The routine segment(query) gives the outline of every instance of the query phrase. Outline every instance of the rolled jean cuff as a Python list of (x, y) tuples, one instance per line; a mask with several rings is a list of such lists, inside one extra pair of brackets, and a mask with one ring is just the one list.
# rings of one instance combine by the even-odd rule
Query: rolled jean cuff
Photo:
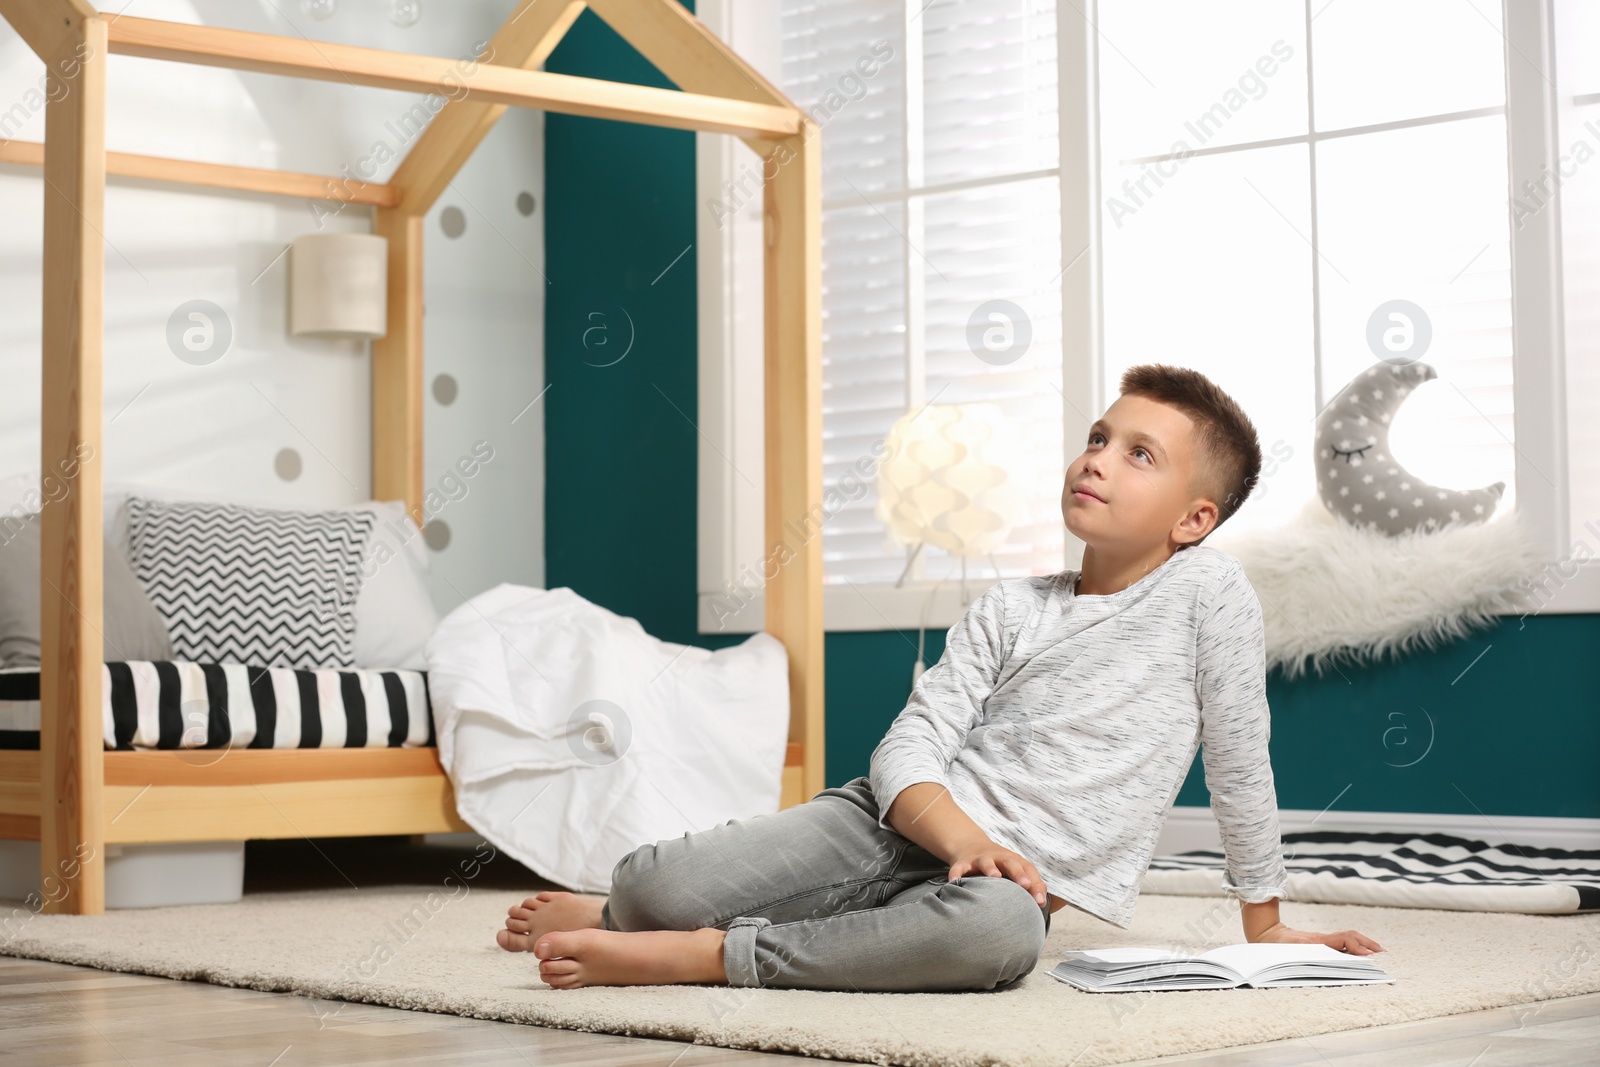
[(756, 937), (760, 929), (771, 925), (770, 920), (762, 917), (741, 917), (733, 920), (726, 930), (723, 949), (724, 966), (729, 987), (761, 988), (756, 961)]

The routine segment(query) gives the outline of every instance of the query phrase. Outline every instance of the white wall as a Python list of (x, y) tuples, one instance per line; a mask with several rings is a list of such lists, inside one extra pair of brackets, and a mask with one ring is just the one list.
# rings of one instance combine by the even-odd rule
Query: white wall
[[(197, 192), (112, 177), (106, 200), (105, 481), (180, 487), (271, 506), (323, 507), (370, 498), (370, 344), (294, 338), (287, 334), (288, 244), (301, 233), (370, 231), (371, 210), (275, 197)], [(432, 594), (442, 613), (499, 581), (543, 586), (543, 402), (543, 347), (543, 114), (513, 109), (502, 119), (427, 217), (425, 265), (425, 488), (436, 488), (478, 440), (491, 443), (495, 457), (471, 479), (443, 485), (452, 498), (436, 514), (449, 543), (432, 551)], [(399, 124), (423, 96), (114, 56), (108, 60), (107, 149), (329, 175), (358, 174), (365, 159), (377, 165), (364, 176), (385, 180), (416, 138)], [(0, 167), (0, 476), (39, 469), (41, 186), (37, 168)], [(327, 20), (312, 19), (298, 0), (244, 3), (142, 0), (138, 16), (461, 58), (490, 37), (512, 8), (509, 0), (425, 3), (418, 23), (402, 28), (389, 21), (390, 0), (340, 0)], [(0, 20), (0, 139), (43, 140), (43, 65)], [(219, 305), (232, 327), (232, 345), (214, 362), (199, 366), (177, 358), (167, 342), (168, 320), (179, 306), (196, 298)], [(434, 382), (442, 374), (455, 379), (457, 394), (448, 406), (435, 398)], [(446, 237), (440, 218), (453, 207), (466, 221), (460, 237)], [(301, 472), (289, 480), (277, 470), (281, 450), (294, 449)], [(531, 216), (516, 206), (524, 191), (535, 198)]]

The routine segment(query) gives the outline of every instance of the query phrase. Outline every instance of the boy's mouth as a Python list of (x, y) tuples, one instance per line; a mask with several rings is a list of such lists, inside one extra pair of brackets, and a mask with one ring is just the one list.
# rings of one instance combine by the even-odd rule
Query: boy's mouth
[(1073, 497), (1076, 499), (1106, 503), (1104, 499), (1095, 494), (1085, 486), (1081, 485), (1073, 487)]

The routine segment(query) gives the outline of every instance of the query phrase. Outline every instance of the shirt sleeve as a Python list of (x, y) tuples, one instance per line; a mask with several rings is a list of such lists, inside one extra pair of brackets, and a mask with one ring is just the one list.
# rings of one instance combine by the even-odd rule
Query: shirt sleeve
[(931, 781), (948, 787), (946, 770), (963, 745), (970, 730), (981, 721), (986, 700), (996, 684), (1004, 657), (1005, 625), (1005, 580), (991, 585), (948, 632), (943, 656), (918, 678), (905, 708), (898, 714), (871, 756), (869, 774), (871, 787), (880, 811), (879, 826), (892, 831), (887, 814), (897, 795), (910, 785)]
[(1225, 893), (1251, 904), (1286, 895), (1287, 889), (1273, 773), (1269, 757), (1270, 711), (1266, 695), (1265, 638), (1260, 602), (1241, 565), (1235, 561), (1218, 585), (1202, 615), (1197, 638), (1196, 665), (1204, 775), (1226, 859)]

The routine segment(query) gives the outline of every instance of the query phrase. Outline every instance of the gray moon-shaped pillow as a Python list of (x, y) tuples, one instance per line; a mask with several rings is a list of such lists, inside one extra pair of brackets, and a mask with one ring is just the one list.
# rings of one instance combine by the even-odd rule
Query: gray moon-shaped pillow
[(1493, 514), (1506, 486), (1502, 481), (1477, 490), (1453, 490), (1431, 485), (1408, 472), (1392, 456), (1388, 438), (1393, 415), (1412, 390), (1438, 375), (1432, 366), (1419, 362), (1397, 364), (1381, 361), (1356, 376), (1327, 406), (1317, 419), (1315, 448), (1318, 495), (1332, 514), (1354, 525), (1396, 536), (1415, 530), (1433, 531), (1451, 523), (1484, 522)]

